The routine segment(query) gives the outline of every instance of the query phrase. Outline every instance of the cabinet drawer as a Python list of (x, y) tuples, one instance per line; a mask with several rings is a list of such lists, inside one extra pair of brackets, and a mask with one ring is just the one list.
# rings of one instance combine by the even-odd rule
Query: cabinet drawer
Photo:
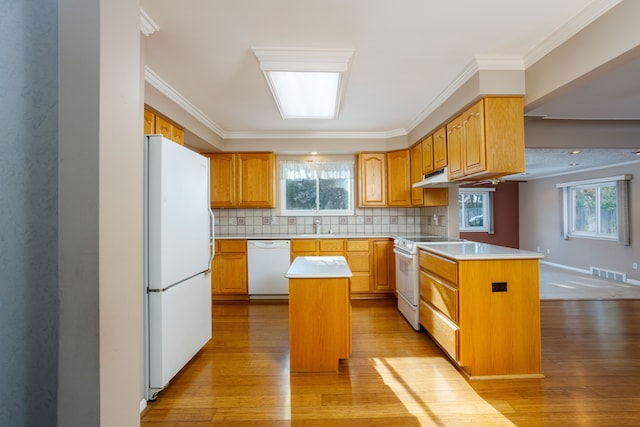
[(291, 252), (316, 252), (316, 239), (295, 239), (291, 241)]
[(349, 251), (359, 251), (368, 252), (370, 249), (370, 244), (369, 240), (347, 240), (346, 243), (346, 250)]
[(459, 328), (454, 323), (423, 300), (421, 300), (419, 312), (420, 322), (433, 338), (450, 357), (456, 361), (459, 361), (458, 353)]
[(346, 252), (346, 258), (347, 262), (352, 272), (368, 272), (371, 270), (370, 263), (370, 254), (367, 252)]
[(420, 296), (438, 309), (456, 323), (458, 323), (458, 289), (446, 283), (440, 279), (422, 270), (420, 272)]
[(246, 240), (229, 240), (223, 239), (221, 240), (217, 240), (218, 246), (218, 251), (223, 252), (239, 252), (246, 253)]
[(424, 251), (420, 251), (419, 258), (420, 267), (433, 273), (447, 280), (456, 286), (458, 284), (457, 273), (457, 264), (455, 261)]
[(335, 252), (340, 254), (344, 252), (344, 239), (319, 239), (319, 248), (320, 252)]

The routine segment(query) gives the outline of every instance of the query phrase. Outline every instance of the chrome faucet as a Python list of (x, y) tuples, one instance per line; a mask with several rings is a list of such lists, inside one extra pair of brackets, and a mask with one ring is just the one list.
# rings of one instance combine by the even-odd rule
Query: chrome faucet
[(316, 234), (320, 234), (321, 229), (320, 225), (321, 223), (320, 219), (315, 219), (314, 222), (314, 233)]

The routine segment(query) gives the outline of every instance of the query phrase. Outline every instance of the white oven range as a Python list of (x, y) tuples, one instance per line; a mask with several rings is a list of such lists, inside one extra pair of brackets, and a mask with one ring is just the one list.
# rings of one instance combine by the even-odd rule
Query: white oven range
[(394, 241), (394, 246), (396, 273), (396, 289), (398, 296), (398, 309), (416, 331), (420, 330), (419, 317), (419, 303), (420, 293), (419, 274), (420, 268), (419, 264), (418, 243), (430, 243), (460, 241), (459, 239), (450, 239), (445, 237), (435, 236), (408, 236), (406, 237), (397, 237)]

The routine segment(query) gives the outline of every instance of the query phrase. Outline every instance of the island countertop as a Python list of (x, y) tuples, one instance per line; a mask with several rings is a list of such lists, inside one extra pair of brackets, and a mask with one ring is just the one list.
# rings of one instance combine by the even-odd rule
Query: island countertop
[(433, 253), (456, 260), (481, 260), (504, 259), (540, 259), (544, 257), (542, 253), (521, 250), (507, 247), (482, 243), (467, 241), (459, 242), (440, 242), (419, 244), (418, 247)]
[(295, 259), (288, 270), (285, 275), (286, 278), (348, 278), (352, 277), (352, 273), (344, 256), (302, 256)]

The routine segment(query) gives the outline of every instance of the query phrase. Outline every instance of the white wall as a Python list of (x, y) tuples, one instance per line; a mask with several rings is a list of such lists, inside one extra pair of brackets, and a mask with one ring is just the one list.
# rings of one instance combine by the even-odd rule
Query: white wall
[(59, 62), (60, 66), (59, 137), (59, 300), (60, 308), (59, 343), (58, 426), (139, 426), (142, 344), (142, 175), (143, 167), (142, 114), (139, 31), (139, 2), (127, 0), (93, 0), (87, 1), (59, 0)]

